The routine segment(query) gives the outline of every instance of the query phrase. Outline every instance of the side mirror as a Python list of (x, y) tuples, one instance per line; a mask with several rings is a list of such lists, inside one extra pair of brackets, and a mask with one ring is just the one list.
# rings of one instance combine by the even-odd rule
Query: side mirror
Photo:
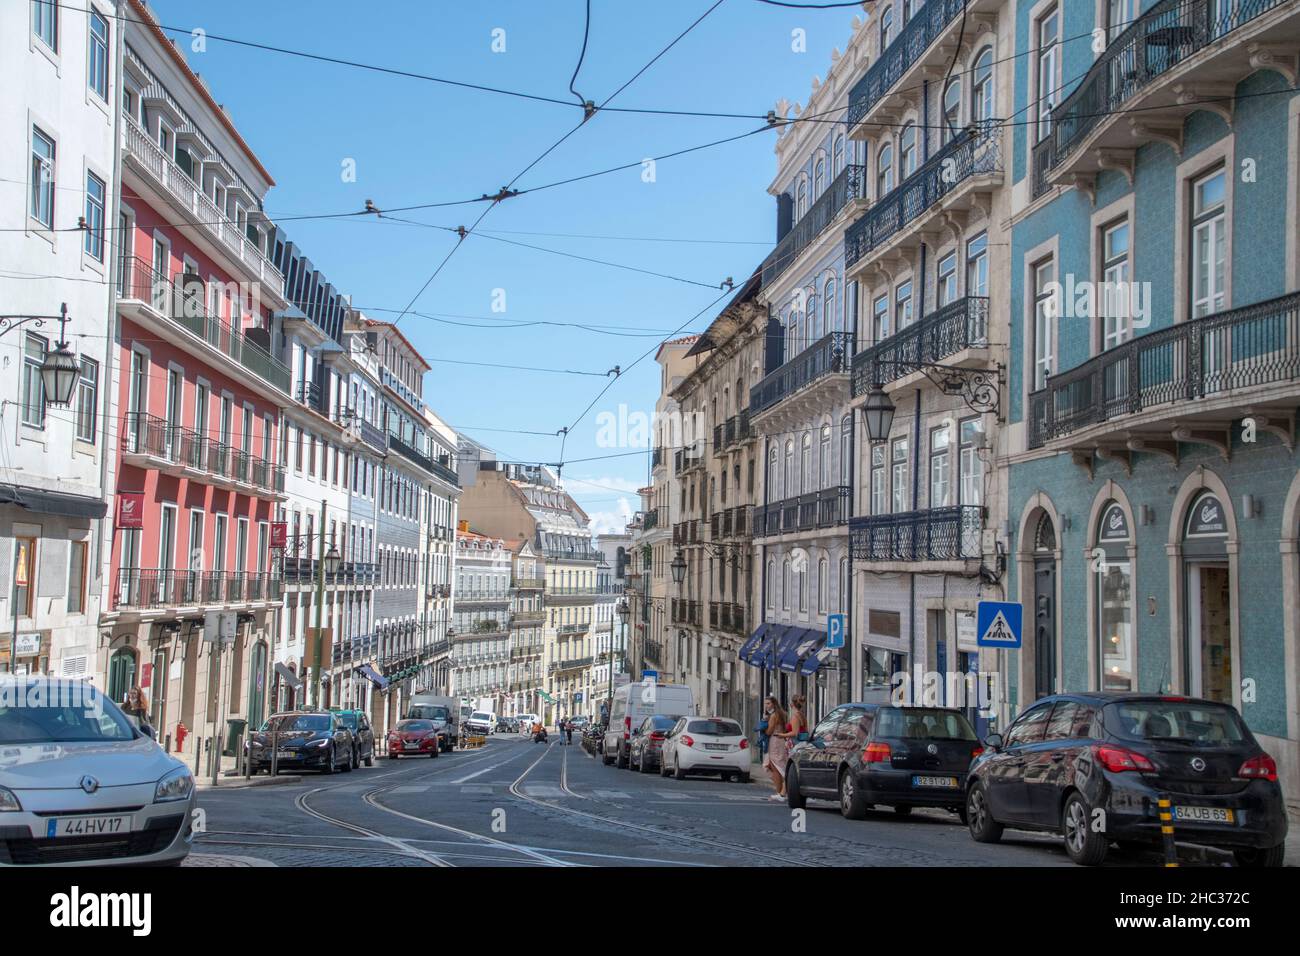
[(1001, 750), (1003, 746), (1003, 739), (1001, 734), (995, 732), (987, 735), (984, 742), (986, 748), (995, 751)]
[(813, 747), (819, 750), (825, 750), (825, 740), (821, 737), (814, 737), (809, 740)]

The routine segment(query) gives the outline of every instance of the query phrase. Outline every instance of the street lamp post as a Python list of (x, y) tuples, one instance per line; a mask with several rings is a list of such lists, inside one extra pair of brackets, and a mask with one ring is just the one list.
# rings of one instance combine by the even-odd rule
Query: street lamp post
[[(622, 645), (625, 650), (627, 643), (627, 629), (631, 611), (626, 596), (619, 601), (617, 612), (622, 623), (623, 632)], [(613, 683), (614, 679), (614, 650), (612, 644), (612, 631), (611, 634), (611, 646), (609, 654), (609, 687), (608, 700), (612, 709), (612, 700), (614, 689)]]

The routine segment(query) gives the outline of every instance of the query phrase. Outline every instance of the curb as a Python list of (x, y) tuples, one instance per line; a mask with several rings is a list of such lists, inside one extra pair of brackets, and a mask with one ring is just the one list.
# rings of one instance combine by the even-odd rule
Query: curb
[(275, 777), (254, 777), (247, 780), (241, 777), (229, 778), (221, 778), (216, 785), (209, 782), (195, 784), (198, 791), (248, 789), (250, 788), (301, 783), (302, 778), (297, 775), (280, 775)]

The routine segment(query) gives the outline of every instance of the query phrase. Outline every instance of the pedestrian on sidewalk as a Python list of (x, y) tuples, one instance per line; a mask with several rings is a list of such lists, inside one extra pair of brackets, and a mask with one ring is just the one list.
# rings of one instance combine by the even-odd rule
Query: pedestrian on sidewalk
[(122, 708), (123, 712), (135, 727), (139, 729), (149, 726), (147, 698), (139, 686), (131, 686)]
[(765, 701), (764, 711), (767, 718), (765, 731), (769, 739), (768, 753), (763, 765), (770, 775), (776, 792), (768, 799), (777, 800), (785, 800), (785, 774), (789, 744), (789, 728), (787, 715), (775, 696), (769, 696)]
[(807, 740), (809, 735), (810, 726), (806, 716), (806, 700), (803, 695), (797, 694), (792, 697), (792, 706), (789, 718), (791, 735), (788, 739), (789, 746), (793, 747), (795, 743)]

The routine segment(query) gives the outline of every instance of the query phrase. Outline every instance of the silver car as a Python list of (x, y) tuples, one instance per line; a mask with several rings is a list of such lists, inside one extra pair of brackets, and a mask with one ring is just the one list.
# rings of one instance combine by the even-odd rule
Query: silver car
[(86, 683), (45, 678), (2, 675), (0, 679), (0, 866), (38, 864), (108, 865), (121, 864), (179, 865), (191, 850), (196, 795), (193, 776), (184, 763), (166, 754), (148, 732), (138, 729), (113, 702)]

